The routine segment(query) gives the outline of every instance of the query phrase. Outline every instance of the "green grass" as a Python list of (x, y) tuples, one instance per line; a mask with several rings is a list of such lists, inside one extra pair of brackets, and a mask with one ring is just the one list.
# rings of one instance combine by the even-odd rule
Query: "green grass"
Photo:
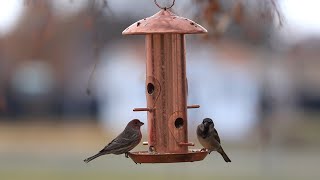
[[(182, 180), (296, 180), (316, 180), (320, 179), (319, 165), (320, 159), (320, 145), (318, 140), (320, 136), (319, 131), (320, 123), (310, 123), (306, 124), (299, 124), (292, 126), (284, 132), (280, 132), (276, 133), (271, 145), (265, 147), (258, 145), (253, 135), (244, 142), (233, 144), (224, 143), (224, 147), (232, 162), (228, 164), (223, 161), (219, 154), (215, 153), (209, 155), (204, 161), (191, 163), (163, 164), (147, 164), (137, 165), (123, 156), (110, 155), (101, 157), (94, 161), (88, 164), (83, 163), (83, 159), (95, 152), (105, 143), (109, 140), (103, 137), (111, 138), (114, 135), (106, 135), (99, 127), (88, 124), (81, 125), (81, 124), (67, 126), (63, 124), (55, 126), (41, 125), (18, 125), (4, 124), (0, 125), (0, 180), (102, 180), (112, 180), (116, 179), (123, 180), (165, 180), (169, 179)], [(139, 146), (135, 150), (146, 150), (146, 146)], [(263, 148), (268, 148), (260, 151)]]
[(126, 180), (139, 180), (143, 179), (158, 180), (166, 179), (189, 180), (203, 180), (207, 179), (230, 180), (267, 180), (271, 179), (288, 180), (314, 180), (320, 178), (318, 171), (320, 159), (317, 150), (310, 150), (306, 154), (305, 151), (273, 151), (263, 154), (256, 152), (236, 151), (228, 151), (233, 162), (228, 164), (224, 162), (221, 157), (216, 154), (212, 154), (203, 161), (191, 163), (163, 164), (147, 164), (135, 165), (132, 161), (121, 156), (104, 156), (89, 164), (82, 163), (82, 159), (86, 156), (80, 155), (54, 155), (48, 156), (40, 155), (20, 154), (16, 156), (12, 153), (7, 153), (5, 157), (1, 154), (0, 159), (3, 159), (0, 163), (0, 180), (68, 180), (72, 179), (79, 180), (121, 179)]

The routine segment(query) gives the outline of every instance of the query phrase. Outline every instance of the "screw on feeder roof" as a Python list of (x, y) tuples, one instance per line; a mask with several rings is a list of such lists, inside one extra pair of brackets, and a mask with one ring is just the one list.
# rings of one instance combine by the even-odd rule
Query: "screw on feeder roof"
[(146, 111), (148, 118), (148, 142), (142, 143), (149, 146), (149, 151), (144, 151), (128, 153), (129, 157), (136, 163), (163, 163), (186, 162), (201, 161), (207, 156), (208, 151), (194, 150), (187, 148), (195, 144), (188, 141), (188, 126), (187, 110), (201, 107), (198, 105), (187, 105), (187, 92), (186, 61), (185, 38), (185, 34), (196, 34), (207, 33), (206, 29), (189, 19), (178, 16), (170, 11), (175, 2), (169, 7), (162, 7), (155, 1), (156, 4), (161, 10), (153, 16), (137, 21), (123, 31), (123, 35), (146, 35), (146, 65), (147, 69), (146, 74), (146, 91), (147, 107), (139, 108), (134, 108), (133, 111)]

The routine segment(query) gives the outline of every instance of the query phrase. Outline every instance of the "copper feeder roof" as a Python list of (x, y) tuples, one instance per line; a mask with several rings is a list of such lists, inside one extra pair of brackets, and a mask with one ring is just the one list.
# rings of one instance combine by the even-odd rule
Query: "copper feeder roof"
[(189, 19), (178, 16), (167, 9), (167, 10), (162, 9), (161, 11), (150, 17), (142, 19), (125, 29), (122, 33), (124, 35), (140, 35), (145, 34), (166, 33), (189, 34), (194, 34), (207, 33), (207, 30), (200, 25)]

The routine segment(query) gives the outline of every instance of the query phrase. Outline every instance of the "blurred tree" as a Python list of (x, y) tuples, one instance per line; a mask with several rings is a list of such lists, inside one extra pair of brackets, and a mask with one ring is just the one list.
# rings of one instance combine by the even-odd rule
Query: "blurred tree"
[(218, 38), (238, 39), (243, 41), (243, 43), (252, 43), (259, 44), (263, 45), (273, 29), (274, 25), (274, 21), (277, 20), (280, 27), (283, 25), (283, 18), (277, 4), (276, 0), (253, 0), (249, 1), (245, 0), (234, 0), (230, 1), (216, 0), (193, 0), (194, 4), (198, 7), (197, 12), (198, 19), (200, 19), (208, 29), (209, 33), (207, 38), (211, 38), (214, 40)]
[[(202, 21), (209, 31), (207, 38), (211, 38), (215, 40), (218, 38), (238, 39), (246, 43), (254, 43), (263, 45), (266, 41), (274, 27), (274, 21), (277, 21), (280, 28), (283, 24), (283, 17), (278, 6), (278, 0), (232, 0), (228, 1), (218, 0), (191, 0), (192, 2), (191, 6), (197, 11), (196, 15), (198, 20)], [(87, 10), (91, 11), (90, 16), (86, 18), (86, 26), (94, 31), (98, 32), (101, 30), (88, 27), (93, 25), (94, 21), (99, 21), (100, 15), (107, 11), (110, 15), (111, 11), (108, 0), (87, 0)], [(47, 0), (25, 0), (25, 4), (29, 6), (43, 6)], [(72, 0), (69, 0), (70, 3), (80, 3)], [(97, 45), (97, 49), (98, 47), (101, 45)]]
[[(113, 18), (109, 18), (112, 14), (107, 0), (90, 0), (86, 1), (85, 6), (71, 16), (65, 16), (59, 17), (59, 12), (54, 7), (54, 1), (48, 0), (25, 0), (25, 10), (24, 15), (18, 24), (16, 29), (7, 36), (0, 40), (1, 44), (1, 54), (4, 59), (2, 63), (7, 64), (5, 70), (1, 72), (3, 75), (4, 86), (10, 88), (10, 79), (21, 64), (30, 61), (44, 62), (52, 69), (54, 80), (54, 87), (49, 95), (44, 98), (49, 99), (46, 106), (41, 104), (41, 112), (46, 112), (56, 114), (63, 114), (66, 110), (71, 113), (85, 112), (89, 113), (95, 106), (88, 97), (84, 98), (85, 82), (77, 82), (81, 76), (85, 81), (89, 76), (89, 74), (82, 75), (85, 72), (90, 71), (88, 67), (99, 58), (100, 54), (107, 44), (111, 43), (115, 38), (119, 38), (119, 29), (124, 29), (130, 22), (129, 18), (123, 21), (118, 21)], [(215, 0), (192, 0), (192, 5), (197, 11), (197, 17), (209, 29), (208, 40), (214, 41), (221, 38), (236, 40), (241, 42), (241, 46), (246, 43), (250, 42), (260, 45), (264, 45), (273, 27), (273, 22), (276, 16), (279, 21), (279, 25), (282, 25), (282, 19), (275, 0), (254, 1), (236, 0), (231, 1)], [(28, 106), (30, 102), (23, 105), (16, 101), (23, 101), (12, 94), (7, 97), (12, 97), (8, 105), (8, 110), (16, 109), (20, 109)], [(69, 0), (70, 4), (80, 3), (79, 1)], [(5, 92), (14, 92), (8, 88)], [(81, 89), (76, 92), (75, 89)]]
[[(0, 54), (4, 57), (2, 63), (8, 67), (0, 73), (8, 79), (2, 78), (5, 96), (9, 97), (8, 110), (8, 115), (15, 115), (24, 116), (30, 114), (44, 114), (59, 115), (64, 114), (79, 115), (83, 114), (92, 115), (96, 115), (96, 101), (95, 97), (89, 98), (84, 95), (86, 82), (79, 83), (79, 77), (83, 77), (84, 82), (87, 78), (83, 73), (88, 71), (88, 67), (92, 64), (92, 60), (97, 59), (99, 54), (106, 44), (113, 39), (116, 32), (113, 28), (120, 29), (118, 25), (106, 17), (103, 11), (107, 6), (106, 1), (101, 1), (103, 6), (97, 6), (94, 1), (88, 1), (85, 7), (72, 16), (65, 17), (62, 19), (57, 16), (51, 1), (43, 0), (26, 0), (24, 15), (20, 20), (14, 31), (0, 40), (1, 50)], [(19, 67), (24, 67), (29, 62), (38, 62), (45, 63), (52, 70), (54, 86), (51, 92), (44, 97), (38, 96), (28, 100), (14, 94), (15, 92), (12, 88), (11, 80), (15, 75)], [(41, 105), (34, 102), (41, 99), (46, 99), (45, 104), (41, 100)], [(34, 107), (25, 111), (23, 109), (30, 107)], [(76, 88), (82, 83), (83, 87)], [(79, 88), (79, 92), (74, 90)], [(1, 102), (3, 108), (3, 100)]]

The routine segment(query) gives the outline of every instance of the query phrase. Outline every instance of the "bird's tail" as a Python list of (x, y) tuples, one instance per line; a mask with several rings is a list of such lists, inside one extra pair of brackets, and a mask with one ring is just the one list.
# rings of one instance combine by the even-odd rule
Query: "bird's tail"
[(83, 161), (86, 163), (88, 163), (98, 157), (105, 154), (102, 153), (100, 152), (95, 155), (88, 158)]
[(221, 146), (218, 150), (218, 151), (222, 156), (226, 163), (227, 162), (231, 162), (231, 160), (230, 159), (224, 151), (222, 147)]

